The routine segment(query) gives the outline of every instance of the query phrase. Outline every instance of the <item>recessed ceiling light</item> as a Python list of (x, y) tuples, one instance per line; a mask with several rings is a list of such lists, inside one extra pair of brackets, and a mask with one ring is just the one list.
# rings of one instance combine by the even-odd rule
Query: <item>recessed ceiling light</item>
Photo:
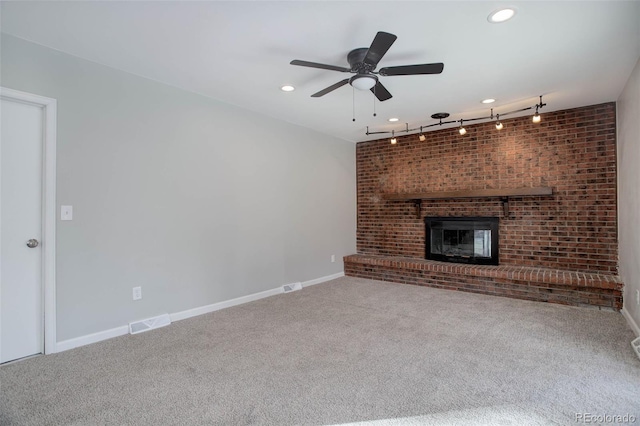
[(285, 85), (281, 87), (281, 90), (286, 92), (290, 92), (295, 90), (295, 88), (293, 86), (289, 85)]
[(388, 121), (391, 122), (396, 122), (400, 120), (397, 118), (389, 118)]
[(481, 101), (484, 104), (489, 104), (495, 102), (495, 99), (491, 98), (487, 98), (489, 99), (485, 99)]
[(488, 16), (487, 20), (491, 23), (501, 23), (513, 18), (517, 11), (513, 8), (505, 8), (494, 11)]

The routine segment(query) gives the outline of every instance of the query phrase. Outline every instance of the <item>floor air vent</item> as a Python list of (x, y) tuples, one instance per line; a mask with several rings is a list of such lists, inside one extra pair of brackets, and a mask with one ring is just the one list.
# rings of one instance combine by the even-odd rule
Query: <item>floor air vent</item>
[(129, 323), (130, 334), (135, 334), (166, 326), (170, 325), (171, 321), (168, 314), (164, 314), (159, 316), (135, 322)]
[(298, 283), (287, 284), (283, 286), (283, 292), (286, 293), (302, 289), (302, 286), (300, 282), (296, 282)]

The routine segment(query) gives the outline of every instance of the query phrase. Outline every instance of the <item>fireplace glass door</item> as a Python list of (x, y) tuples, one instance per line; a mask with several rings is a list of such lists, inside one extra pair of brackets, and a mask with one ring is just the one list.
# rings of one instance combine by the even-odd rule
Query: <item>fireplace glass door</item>
[(426, 259), (462, 263), (485, 264), (498, 264), (498, 218), (490, 217), (426, 217), (425, 221), (426, 225)]

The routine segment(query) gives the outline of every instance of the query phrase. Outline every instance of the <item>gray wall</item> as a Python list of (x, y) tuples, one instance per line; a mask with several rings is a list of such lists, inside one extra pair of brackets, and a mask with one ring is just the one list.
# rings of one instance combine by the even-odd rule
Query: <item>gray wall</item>
[[(173, 313), (275, 288), (287, 283), (310, 280), (343, 271), (342, 256), (355, 252), (355, 144), (282, 122), (191, 93), (64, 54), (8, 35), (2, 35), (1, 86), (58, 99), (57, 180), (57, 205), (73, 204), (74, 221), (57, 222), (57, 341), (61, 341), (116, 327), (165, 312)], [(144, 300), (132, 302), (133, 286), (142, 286)], [(336, 254), (336, 263), (330, 263), (330, 254)]]
[(617, 103), (618, 151), (619, 245), (620, 267), (620, 274), (625, 283), (624, 294), (624, 308), (633, 319), (636, 325), (640, 325), (640, 306), (636, 301), (636, 291), (640, 291), (640, 121), (640, 61), (639, 59)]

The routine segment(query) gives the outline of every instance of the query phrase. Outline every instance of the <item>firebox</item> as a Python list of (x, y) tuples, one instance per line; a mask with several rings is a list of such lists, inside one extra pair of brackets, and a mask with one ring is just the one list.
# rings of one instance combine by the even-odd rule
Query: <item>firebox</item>
[(499, 218), (495, 217), (425, 217), (426, 231), (426, 259), (450, 262), (493, 265), (499, 265), (498, 233), (499, 225)]

